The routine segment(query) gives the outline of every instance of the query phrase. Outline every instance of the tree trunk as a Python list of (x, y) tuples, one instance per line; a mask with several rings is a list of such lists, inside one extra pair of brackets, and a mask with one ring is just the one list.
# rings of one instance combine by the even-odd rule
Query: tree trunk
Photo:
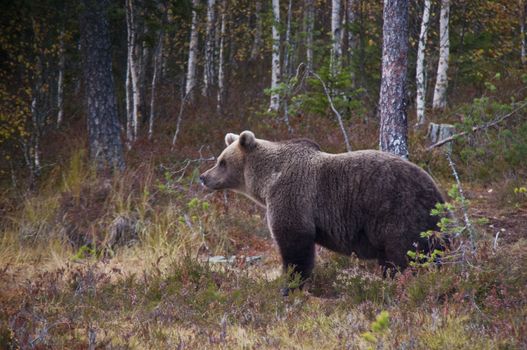
[(284, 75), (288, 78), (290, 77), (291, 67), (291, 55), (292, 51), (291, 32), (292, 10), (292, 0), (288, 0), (288, 10), (287, 15), (286, 28), (284, 44), (284, 59), (283, 66)]
[(347, 0), (347, 9), (346, 7), (347, 15), (347, 22), (348, 32), (347, 30), (348, 38), (348, 58), (350, 66), (353, 61), (353, 56), (358, 47), (357, 32), (357, 26), (359, 6), (359, 0)]
[(126, 11), (127, 29), (128, 35), (127, 56), (129, 71), (129, 78), (131, 83), (131, 98), (129, 97), (131, 108), (130, 114), (126, 120), (131, 120), (131, 135), (129, 135), (128, 144), (129, 148), (137, 138), (138, 132), (138, 114), (140, 99), (140, 92), (138, 84), (139, 75), (137, 57), (137, 32), (136, 23), (133, 4), (133, 0), (126, 0)]
[[(147, 120), (147, 105), (146, 101), (147, 91), (147, 73), (151, 54), (150, 53), (150, 47), (145, 39), (141, 40), (141, 45), (137, 45), (138, 51), (137, 49), (138, 57), (137, 61), (138, 79), (138, 91), (139, 95), (138, 100), (138, 115), (144, 124)], [(147, 38), (149, 29), (146, 23), (143, 23), (143, 38)], [(138, 32), (138, 27), (136, 24), (136, 32)]]
[(159, 77), (158, 78), (160, 68), (162, 65), (161, 61), (163, 56), (163, 47), (164, 33), (163, 26), (159, 30), (158, 39), (155, 50), (154, 54), (153, 65), (153, 69), (151, 85), (150, 107), (149, 120), (148, 139), (151, 140), (153, 135), (153, 131), (155, 116), (155, 104), (156, 90), (157, 84)]
[(132, 93), (132, 87), (130, 71), (131, 70), (130, 65), (130, 61), (127, 56), (126, 78), (125, 83), (126, 109), (126, 147), (130, 150), (133, 142), (133, 114), (132, 109), (133, 111), (132, 102), (133, 98)]
[(416, 69), (416, 78), (417, 96), (416, 100), (417, 120), (417, 125), (423, 125), (425, 121), (426, 83), (425, 70), (426, 72), (425, 57), (425, 53), (430, 14), (431, 0), (425, 0), (424, 5), (423, 14), (420, 33), (418, 47)]
[(203, 96), (208, 96), (210, 87), (213, 83), (214, 73), (214, 41), (215, 37), (214, 33), (216, 18), (216, 13), (215, 8), (216, 0), (207, 0), (207, 18), (206, 31), (205, 54), (202, 93)]
[(407, 120), (406, 81), (408, 58), (408, 0), (385, 0), (383, 15), (383, 44), (382, 67), (382, 76), (379, 105), (380, 111), (380, 149), (408, 159), (407, 130)]
[(119, 130), (112, 66), (111, 44), (109, 34), (109, 25), (107, 15), (109, 0), (82, 0), (83, 7), (80, 18), (80, 31), (82, 44), (83, 70), (85, 85), (85, 102), (88, 130), (88, 136), (90, 155), (95, 162), (99, 170), (110, 168), (124, 169), (125, 165)]
[(62, 29), (60, 36), (59, 43), (59, 62), (58, 66), (59, 72), (58, 71), (57, 92), (57, 115), (56, 126), (58, 127), (62, 124), (64, 115), (64, 84), (65, 62), (64, 41), (64, 37), (65, 33)]
[[(271, 89), (276, 90), (278, 86), (280, 78), (280, 34), (279, 30), (280, 22), (280, 0), (272, 0), (273, 15), (272, 36), (273, 43), (272, 44), (272, 60)], [(279, 105), (279, 96), (278, 92), (274, 91), (271, 94), (270, 104), (269, 111), (278, 111)]]
[(189, 52), (188, 61), (186, 82), (185, 95), (189, 95), (189, 99), (192, 100), (193, 90), (196, 84), (196, 69), (198, 49), (198, 41), (197, 20), (198, 22), (197, 13), (197, 8), (199, 5), (199, 0), (192, 0), (192, 14), (191, 33), (189, 47)]
[(520, 3), (521, 9), (520, 8), (521, 13), (520, 24), (521, 54), (521, 62), (522, 66), (527, 64), (526, 45), (526, 32), (525, 34), (526, 29), (527, 7), (527, 2), (526, 0), (522, 0)]
[(221, 14), (221, 23), (220, 36), (219, 51), (218, 74), (218, 81), (217, 104), (217, 111), (221, 112), (225, 96), (225, 83), (224, 60), (224, 52), (226, 29), (226, 0), (222, 1)]
[(440, 27), (440, 47), (438, 68), (433, 100), (433, 109), (444, 109), (446, 106), (446, 96), (448, 84), (448, 78), (447, 74), (449, 62), (449, 20), (450, 0), (441, 0)]
[(255, 32), (253, 44), (251, 51), (251, 55), (250, 60), (253, 61), (257, 60), (259, 56), (262, 45), (262, 13), (261, 15), (262, 8), (262, 4), (261, 0), (255, 0)]
[(314, 22), (315, 18), (314, 13), (314, 0), (305, 0), (306, 31), (306, 63), (307, 69), (309, 72), (313, 71), (313, 40)]
[(332, 0), (331, 25), (331, 35), (332, 45), (330, 67), (331, 73), (334, 77), (340, 70), (342, 51), (341, 42), (342, 44), (341, 36), (342, 32), (341, 27), (341, 0)]

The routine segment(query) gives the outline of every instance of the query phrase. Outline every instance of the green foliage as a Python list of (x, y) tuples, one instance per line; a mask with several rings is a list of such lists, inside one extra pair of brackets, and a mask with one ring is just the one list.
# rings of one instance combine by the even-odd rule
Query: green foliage
[(390, 319), (388, 311), (383, 311), (377, 315), (375, 321), (371, 322), (370, 331), (365, 332), (361, 335), (363, 339), (372, 344), (372, 346), (368, 349), (375, 349), (374, 345), (378, 344), (380, 340), (386, 333), (389, 329), (390, 323)]

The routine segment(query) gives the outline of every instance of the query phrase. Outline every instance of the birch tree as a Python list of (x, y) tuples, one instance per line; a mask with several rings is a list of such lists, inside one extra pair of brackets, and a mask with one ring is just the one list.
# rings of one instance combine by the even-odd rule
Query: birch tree
[(216, 11), (215, 7), (216, 3), (216, 0), (207, 0), (207, 13), (206, 32), (205, 51), (205, 55), (203, 71), (203, 77), (202, 96), (208, 96), (210, 86), (213, 84), (214, 72), (214, 63), (215, 59), (214, 54), (215, 25), (216, 19)]
[(423, 14), (418, 45), (416, 68), (416, 79), (417, 95), (416, 99), (417, 121), (417, 125), (423, 125), (425, 122), (425, 114), (426, 84), (425, 73), (426, 69), (425, 62), (425, 53), (428, 30), (431, 4), (431, 0), (425, 0), (424, 3)]
[(132, 125), (127, 125), (127, 142), (129, 149), (138, 136), (138, 114), (140, 99), (140, 92), (138, 84), (139, 74), (139, 66), (137, 60), (137, 42), (136, 22), (135, 18), (133, 0), (126, 0), (127, 43), (127, 87), (126, 91), (127, 95), (127, 121)]
[(226, 29), (226, 0), (223, 0), (221, 8), (221, 19), (220, 40), (219, 47), (218, 70), (218, 80), (217, 103), (217, 110), (221, 111), (223, 105), (225, 94), (225, 81), (224, 62), (225, 58), (224, 57), (225, 53), (224, 53)]
[(448, 84), (448, 76), (447, 74), (449, 62), (449, 22), (450, 0), (441, 0), (440, 25), (440, 42), (439, 61), (437, 71), (436, 85), (434, 90), (433, 105), (433, 109), (442, 109), (446, 107), (446, 95)]
[(85, 101), (88, 129), (88, 138), (90, 155), (100, 169), (113, 168), (123, 169), (125, 165), (119, 130), (115, 92), (112, 70), (112, 62), (111, 47), (107, 14), (108, 0), (82, 0), (83, 8), (80, 18), (80, 28), (83, 63), (83, 73), (85, 85)]
[[(255, 32), (253, 44), (251, 49), (251, 53), (250, 60), (253, 61), (257, 60), (262, 46), (262, 0), (255, 0)], [(222, 24), (223, 26), (223, 21)]]
[(382, 75), (379, 104), (380, 114), (380, 150), (398, 155), (403, 158), (408, 158), (407, 131), (407, 122), (406, 81), (408, 58), (408, 0), (385, 0), (383, 11), (383, 42), (382, 65)]
[(342, 41), (341, 36), (342, 32), (341, 23), (341, 0), (332, 0), (331, 25), (331, 35), (332, 45), (330, 66), (330, 70), (333, 75), (337, 75), (340, 69), (342, 52)]
[(164, 38), (164, 28), (166, 24), (166, 9), (160, 3), (158, 7), (162, 7), (163, 18), (159, 31), (158, 29), (157, 42), (155, 48), (153, 60), (153, 68), (151, 85), (150, 108), (149, 118), (148, 139), (151, 140), (153, 135), (153, 131), (155, 116), (155, 101), (157, 84), (159, 79), (159, 74), (162, 66)]
[(306, 26), (305, 30), (306, 36), (305, 42), (306, 50), (306, 64), (308, 72), (313, 71), (313, 36), (315, 15), (314, 14), (314, 0), (305, 0), (305, 16)]
[(185, 95), (188, 95), (190, 99), (192, 99), (193, 91), (196, 85), (196, 71), (198, 48), (198, 38), (197, 23), (198, 19), (197, 14), (197, 9), (199, 5), (199, 0), (192, 0), (192, 12), (191, 33), (189, 47), (189, 52), (187, 68)]
[(271, 89), (273, 90), (271, 94), (269, 111), (278, 111), (279, 105), (279, 95), (276, 90), (279, 83), (281, 70), (280, 65), (280, 33), (279, 29), (280, 23), (280, 0), (272, 0), (273, 19), (272, 32), (272, 56)]

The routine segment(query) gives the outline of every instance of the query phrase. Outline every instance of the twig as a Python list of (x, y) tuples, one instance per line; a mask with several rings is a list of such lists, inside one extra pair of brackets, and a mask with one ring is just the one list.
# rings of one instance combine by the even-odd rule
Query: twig
[(341, 114), (338, 111), (334, 105), (331, 97), (326, 85), (322, 79), (318, 74), (313, 71), (308, 72), (311, 74), (320, 81), (322, 85), (327, 98), (331, 108), (335, 115), (339, 124), (342, 134), (343, 134), (346, 147), (347, 151), (350, 152), (352, 151), (348, 136), (347, 134), (343, 123)]
[[(494, 126), (506, 119), (510, 117), (520, 110), (527, 106), (527, 101), (510, 112), (494, 120), (484, 124), (472, 127), (470, 132), (474, 132)], [(464, 131), (459, 133), (458, 133), (437, 142), (427, 147), (428, 152), (429, 151), (444, 144), (452, 141), (459, 137), (467, 135), (470, 131)]]
[(473, 228), (470, 219), (469, 219), (465, 196), (462, 188), (460, 179), (449, 151), (448, 150), (445, 154), (449, 163), (453, 175), (456, 181), (458, 188), (459, 194), (461, 201), (461, 206), (467, 231), (468, 231), (472, 249), (474, 252), (475, 246), (475, 236)]

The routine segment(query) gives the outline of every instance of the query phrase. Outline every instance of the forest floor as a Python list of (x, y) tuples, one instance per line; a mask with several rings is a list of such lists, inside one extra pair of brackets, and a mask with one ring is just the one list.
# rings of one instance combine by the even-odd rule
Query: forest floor
[[(476, 251), (467, 255), (464, 260), (440, 267), (423, 267), (410, 269), (392, 279), (384, 279), (375, 263), (339, 256), (322, 249), (317, 250), (318, 263), (313, 280), (307, 289), (285, 297), (280, 296), (280, 260), (274, 244), (266, 231), (264, 213), (239, 196), (208, 195), (188, 203), (190, 217), (179, 218), (188, 237), (170, 237), (170, 223), (151, 236), (139, 236), (135, 244), (119, 248), (102, 256), (87, 248), (74, 250), (54, 240), (24, 247), (4, 234), (0, 252), (0, 348), (135, 349), (254, 349), (521, 349), (527, 346), (527, 205), (502, 205), (493, 186), (466, 186), (471, 218), (485, 217), (489, 221), (478, 226)], [(226, 262), (216, 256), (219, 252), (236, 258)], [(217, 237), (206, 227), (217, 227), (223, 236)], [(211, 213), (208, 219), (200, 210)]]

